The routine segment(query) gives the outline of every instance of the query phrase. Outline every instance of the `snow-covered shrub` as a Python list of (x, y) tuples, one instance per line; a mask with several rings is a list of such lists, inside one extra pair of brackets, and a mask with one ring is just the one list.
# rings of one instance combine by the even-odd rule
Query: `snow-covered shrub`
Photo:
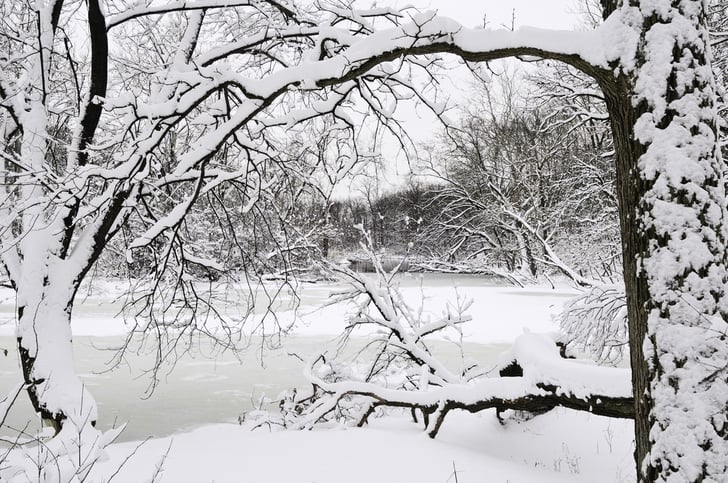
[(560, 326), (564, 343), (572, 350), (586, 353), (600, 364), (616, 365), (620, 363), (628, 350), (628, 339), (627, 312), (624, 289), (622, 286), (608, 285), (599, 285), (590, 288), (565, 304), (563, 312), (559, 316)]

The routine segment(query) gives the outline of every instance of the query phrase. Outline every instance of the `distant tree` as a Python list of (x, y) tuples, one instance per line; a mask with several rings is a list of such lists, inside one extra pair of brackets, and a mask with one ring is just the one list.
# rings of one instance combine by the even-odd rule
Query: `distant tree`
[(443, 184), (438, 196), (443, 209), (430, 236), (450, 239), (448, 258), (475, 259), (533, 278), (541, 269), (561, 271), (580, 285), (587, 285), (589, 276), (610, 276), (615, 270), (617, 227), (613, 172), (609, 157), (602, 157), (604, 136), (600, 140), (579, 119), (559, 118), (560, 122), (552, 122), (552, 116), (565, 106), (559, 98), (540, 105), (533, 93), (521, 98), (515, 77), (508, 75), (489, 85), (482, 84), (478, 96), (473, 97), (463, 109), (460, 124), (455, 128), (449, 128), (442, 141), (442, 152), (429, 164), (429, 174), (440, 179)]

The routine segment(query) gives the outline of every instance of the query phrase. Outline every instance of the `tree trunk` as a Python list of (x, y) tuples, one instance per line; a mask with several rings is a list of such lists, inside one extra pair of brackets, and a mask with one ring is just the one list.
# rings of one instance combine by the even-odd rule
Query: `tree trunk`
[(644, 461), (650, 449), (649, 432), (649, 417), (650, 403), (647, 398), (648, 393), (648, 379), (645, 355), (642, 349), (647, 331), (647, 312), (645, 308), (649, 297), (646, 278), (637, 265), (638, 256), (646, 252), (648, 241), (638, 229), (638, 214), (635, 208), (644, 190), (643, 183), (637, 175), (639, 158), (643, 152), (642, 147), (634, 141), (633, 129), (637, 116), (629, 102), (624, 101), (630, 97), (630, 89), (625, 78), (602, 86), (610, 117), (615, 147), (616, 177), (620, 227), (622, 241), (623, 269), (629, 325), (630, 358), (635, 409), (635, 425), (636, 443), (635, 456), (639, 472), (639, 462)]
[(724, 166), (717, 151), (715, 89), (710, 67), (702, 1), (694, 0), (660, 2), (653, 10), (645, 9), (634, 70), (600, 82), (604, 91), (614, 135), (624, 274), (628, 311), (635, 417), (637, 475), (640, 482), (667, 481), (695, 482), (724, 480), (728, 469), (728, 399), (725, 289), (726, 226)]
[(533, 277), (537, 277), (537, 266), (533, 256), (533, 254), (527, 238), (520, 230), (515, 230), (514, 233), (516, 237), (518, 260), (516, 264), (517, 269), (527, 278)]
[(33, 284), (26, 282), (26, 286), (18, 286), (18, 348), (23, 374), (30, 400), (35, 410), (41, 417), (45, 425), (54, 428), (56, 434), (60, 432), (66, 422), (70, 420), (77, 430), (94, 427), (97, 415), (95, 402), (74, 371), (72, 341), (70, 324), (74, 290), (54, 282), (46, 276), (41, 283)]

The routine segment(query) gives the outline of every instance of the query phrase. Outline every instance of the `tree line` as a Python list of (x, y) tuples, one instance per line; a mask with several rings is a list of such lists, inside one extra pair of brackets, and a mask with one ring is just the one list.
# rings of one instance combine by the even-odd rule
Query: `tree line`
[(559, 90), (576, 89), (569, 82), (584, 82), (583, 77), (554, 67), (527, 78), (506, 70), (474, 85), (469, 103), (457, 110), (458, 121), (444, 129), (437, 140), (420, 151), (429, 153), (417, 165), (420, 175), (383, 194), (370, 184), (348, 198), (327, 200), (320, 197), (300, 201), (301, 225), (314, 227), (316, 245), (326, 257), (356, 256), (361, 240), (360, 225), (369, 232), (374, 248), (392, 256), (409, 256), (413, 269), (468, 272), (502, 271), (528, 280), (558, 272), (585, 286), (589, 280), (618, 280), (621, 263), (612, 147), (601, 97), (559, 95)]

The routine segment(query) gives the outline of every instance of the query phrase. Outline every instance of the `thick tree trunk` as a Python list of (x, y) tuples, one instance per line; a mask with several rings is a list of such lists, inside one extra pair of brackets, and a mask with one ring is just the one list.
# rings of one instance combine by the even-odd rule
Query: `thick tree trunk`
[(629, 320), (630, 347), (635, 408), (636, 456), (638, 480), (642, 482), (665, 481), (723, 481), (728, 470), (727, 384), (725, 370), (728, 354), (728, 345), (725, 340), (726, 228), (724, 166), (717, 151), (715, 93), (710, 70), (702, 3), (696, 0), (660, 2), (661, 9), (645, 11), (634, 72), (600, 82), (604, 90), (614, 135), (625, 285)]
[(74, 290), (69, 290), (67, 286), (57, 287), (46, 277), (43, 282), (29, 287), (18, 287), (18, 348), (23, 374), (30, 400), (35, 410), (41, 417), (45, 425), (51, 426), (58, 434), (69, 420), (73, 423), (75, 432), (95, 426), (97, 415), (95, 402), (74, 371), (72, 339), (70, 322)]
[(648, 391), (648, 376), (645, 355), (642, 349), (647, 331), (647, 315), (646, 306), (649, 296), (647, 281), (643, 272), (638, 269), (637, 261), (639, 256), (646, 252), (648, 240), (636, 229), (639, 225), (636, 207), (644, 190), (643, 183), (638, 175), (638, 161), (643, 152), (642, 146), (635, 142), (633, 129), (637, 116), (629, 101), (630, 89), (626, 79), (620, 79), (615, 82), (610, 82), (602, 86), (609, 113), (614, 138), (618, 203), (622, 243), (623, 265), (623, 274), (626, 294), (629, 326), (630, 356), (634, 402), (636, 445), (635, 452), (636, 462), (644, 461), (650, 450), (649, 431), (649, 417), (650, 403), (647, 399)]

